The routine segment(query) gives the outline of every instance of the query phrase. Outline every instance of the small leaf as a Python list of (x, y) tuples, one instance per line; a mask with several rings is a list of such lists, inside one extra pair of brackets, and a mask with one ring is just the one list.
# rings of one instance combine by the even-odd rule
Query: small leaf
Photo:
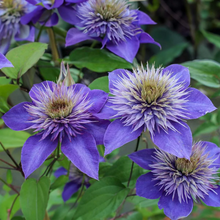
[(54, 190), (62, 186), (67, 182), (69, 178), (67, 176), (63, 175), (61, 175), (61, 176), (57, 178), (51, 186), (51, 190)]
[(104, 91), (108, 93), (109, 93), (109, 81), (107, 76), (102, 76), (104, 77), (100, 77), (92, 82), (89, 86), (90, 89), (99, 89)]
[(132, 67), (130, 63), (123, 59), (103, 49), (97, 49), (86, 47), (82, 47), (74, 50), (70, 55), (70, 60), (72, 64), (79, 68), (83, 68), (85, 67), (93, 71), (98, 72), (105, 72), (112, 71), (119, 68), (126, 69), (126, 68), (131, 69)]
[(19, 78), (24, 74), (39, 60), (44, 53), (47, 48), (47, 44), (34, 42), (36, 43), (30, 43), (22, 45), (11, 50), (6, 54), (7, 59), (10, 60), (14, 67), (15, 68), (5, 68), (1, 69), (5, 75), (11, 78), (15, 79)]
[(205, 30), (201, 30), (202, 33), (207, 40), (212, 43), (217, 47), (220, 48), (220, 36), (206, 31)]
[(7, 170), (7, 174), (6, 179), (8, 184), (11, 184), (13, 179), (12, 175), (11, 170)]
[(212, 132), (216, 131), (219, 127), (219, 125), (214, 124), (211, 122), (205, 122), (199, 126), (195, 131), (193, 134), (194, 137), (204, 134), (212, 133)]
[(216, 88), (220, 88), (220, 83), (216, 76), (220, 76), (220, 64), (217, 62), (210, 60), (193, 60), (195, 61), (191, 61), (183, 63), (182, 64), (183, 66), (188, 67), (190, 72), (191, 78), (195, 79), (196, 80), (202, 84), (209, 87)]
[(119, 180), (113, 177), (106, 177), (108, 178), (104, 178), (90, 186), (83, 196), (78, 206), (75, 214), (73, 217), (74, 220), (83, 220), (87, 219), (91, 220), (104, 219), (110, 214), (116, 210), (123, 201), (127, 195), (130, 190), (126, 188), (125, 187), (125, 186), (121, 184)]
[(49, 196), (50, 182), (49, 178), (47, 177), (42, 177), (38, 182), (34, 179), (27, 179), (23, 184), (21, 188), (20, 197), (20, 199), (21, 209), (24, 215), (26, 220), (43, 220), (44, 218)]
[[(4, 128), (6, 129), (0, 129), (0, 140), (3, 144), (6, 149), (13, 148), (22, 147), (27, 139), (30, 137), (30, 134), (24, 131), (15, 131), (8, 128)], [(2, 147), (1, 149), (0, 147), (0, 151), (3, 151)]]

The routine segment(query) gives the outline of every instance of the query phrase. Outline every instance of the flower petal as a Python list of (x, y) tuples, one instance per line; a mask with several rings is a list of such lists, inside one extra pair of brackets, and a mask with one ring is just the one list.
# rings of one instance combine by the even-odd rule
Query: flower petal
[(91, 177), (95, 179), (98, 179), (99, 164), (99, 153), (97, 149), (95, 140), (93, 136), (89, 133), (85, 132), (81, 135), (74, 137), (73, 136), (70, 142), (68, 138), (64, 138), (61, 147), (62, 152), (66, 155), (69, 160), (82, 172)]
[(114, 42), (108, 41), (106, 45), (107, 49), (108, 49), (115, 54), (123, 58), (129, 62), (132, 63), (138, 51), (140, 44), (139, 39), (135, 36), (131, 38), (126, 38), (126, 41), (123, 41), (117, 44), (112, 43)]
[(28, 121), (31, 117), (27, 111), (26, 110), (24, 106), (27, 104), (32, 104), (29, 102), (23, 102), (19, 104), (10, 109), (9, 111), (2, 116), (2, 118), (7, 126), (12, 129), (16, 131), (26, 130), (34, 124)]
[(63, 5), (62, 6), (58, 8), (58, 11), (62, 19), (68, 23), (73, 25), (80, 26), (80, 24), (81, 20), (76, 16), (76, 10), (72, 7), (68, 5), (69, 6)]
[(36, 134), (35, 136), (29, 137), (22, 148), (21, 157), (22, 168), (26, 178), (42, 165), (43, 163), (52, 152), (56, 149), (58, 142), (56, 141), (51, 141), (51, 137), (49, 136), (42, 140), (41, 141), (42, 135)]
[(149, 165), (153, 163), (156, 160), (153, 157), (155, 153), (155, 149), (143, 149), (145, 150), (141, 150), (133, 153), (127, 156), (129, 157), (129, 158), (141, 167), (145, 169), (150, 170), (152, 169)]
[(0, 52), (0, 69), (1, 69), (5, 67), (13, 67), (12, 63), (2, 54)]
[(193, 207), (193, 199), (188, 199), (188, 202), (179, 202), (177, 197), (175, 195), (174, 199), (172, 199), (172, 195), (168, 195), (166, 196), (163, 194), (160, 199), (158, 203), (158, 207), (161, 209), (164, 209), (164, 214), (168, 217), (173, 220), (176, 220), (181, 219), (188, 216), (192, 211)]
[(68, 171), (63, 167), (58, 168), (54, 173), (54, 176), (57, 178), (63, 175), (67, 175)]
[(134, 140), (139, 137), (143, 130), (143, 127), (142, 127), (135, 131), (134, 132), (132, 126), (125, 126), (120, 119), (117, 119), (111, 123), (108, 127), (104, 136), (105, 154), (105, 155), (109, 154), (114, 150), (120, 147), (129, 142)]
[(103, 143), (104, 135), (107, 128), (110, 123), (110, 121), (102, 120), (98, 122), (97, 122), (84, 125), (88, 130), (88, 132), (92, 134), (96, 141), (97, 146), (98, 145), (102, 145)]
[(189, 88), (185, 91), (190, 93), (188, 94), (187, 99), (189, 101), (184, 104), (186, 114), (186, 119), (196, 119), (206, 114), (215, 110), (216, 110), (216, 108), (208, 97), (198, 90), (194, 88)]
[(80, 188), (81, 186), (82, 185), (77, 182), (72, 181), (68, 183), (67, 183), (64, 188), (62, 195), (62, 197), (64, 201), (65, 202), (71, 198), (73, 194), (77, 192)]
[(83, 41), (87, 40), (91, 40), (92, 38), (88, 35), (84, 33), (76, 28), (72, 28), (67, 32), (66, 41), (66, 45), (65, 43), (66, 48), (68, 46), (74, 45)]
[(144, 32), (142, 32), (139, 36), (140, 43), (150, 43), (155, 44), (161, 48), (161, 45), (157, 42), (148, 34)]
[[(53, 13), (50, 17), (48, 21), (47, 20), (47, 19), (43, 21), (39, 22), (40, 24), (46, 26), (46, 27), (50, 27), (54, 26), (58, 24), (59, 18), (57, 14), (58, 13)], [(46, 17), (50, 16), (48, 15), (41, 15)], [(48, 14), (51, 12), (49, 11), (48, 11), (44, 14), (48, 13)], [(46, 23), (45, 25), (45, 21), (47, 21)]]
[(204, 195), (204, 199), (201, 200), (206, 204), (206, 205), (216, 207), (220, 207), (220, 186), (217, 187), (219, 188), (213, 189), (216, 193), (215, 193), (210, 190), (208, 193), (208, 195)]
[(177, 80), (178, 78), (178, 83), (180, 83), (184, 84), (185, 88), (187, 88), (190, 84), (190, 76), (189, 69), (181, 65), (177, 64), (174, 64), (169, 66), (165, 68), (164, 67), (162, 74), (167, 73), (171, 73), (171, 77), (176, 77)]
[(19, 34), (18, 32), (15, 36), (15, 40), (18, 41), (24, 41), (24, 40), (33, 42), (35, 37), (35, 27), (33, 26), (25, 25), (21, 25), (19, 32)]
[(158, 131), (155, 132), (153, 137), (151, 136), (152, 139), (155, 145), (156, 145), (161, 149), (168, 153), (172, 154), (180, 158), (183, 158), (190, 159), (192, 148), (192, 135), (191, 131), (189, 127), (186, 123), (182, 122), (183, 126), (175, 122), (172, 123), (172, 124), (178, 132), (176, 132), (170, 129), (166, 132), (161, 129), (160, 129), (159, 133)]
[(159, 198), (162, 194), (162, 192), (160, 190), (160, 186), (156, 185), (157, 183), (157, 181), (153, 180), (153, 174), (150, 172), (141, 176), (137, 179), (136, 188), (136, 194), (141, 197), (144, 197), (148, 199), (155, 199)]
[(153, 25), (157, 23), (155, 22), (145, 13), (139, 10), (137, 10), (138, 18), (138, 24), (141, 25)]

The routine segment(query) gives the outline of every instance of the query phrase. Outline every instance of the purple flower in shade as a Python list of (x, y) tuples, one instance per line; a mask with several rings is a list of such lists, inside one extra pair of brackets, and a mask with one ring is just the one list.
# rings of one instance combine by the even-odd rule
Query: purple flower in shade
[(2, 0), (0, 3), (0, 53), (1, 53), (5, 54), (8, 50), (9, 49), (12, 38), (14, 37), (16, 41), (26, 40), (29, 41), (34, 41), (35, 29), (33, 26), (26, 25), (22, 25), (20, 21), (21, 21), (22, 16), (23, 16), (31, 10), (33, 9), (33, 6), (25, 1), (26, 0)]
[(138, 10), (134, 10), (130, 9), (128, 2), (125, 0), (89, 0), (82, 3), (77, 4), (74, 11), (70, 19), (69, 18), (69, 23), (74, 24), (78, 28), (73, 28), (68, 31), (66, 39), (66, 46), (73, 45), (82, 41), (94, 39), (102, 42), (102, 49), (105, 45), (110, 51), (132, 63), (132, 62), (138, 51), (140, 43), (152, 43), (160, 46), (150, 35), (146, 33), (141, 29), (141, 25), (150, 24), (148, 25), (155, 24), (148, 15)]
[(178, 158), (175, 156), (158, 149), (147, 149), (136, 152), (129, 155), (130, 159), (143, 168), (152, 171), (139, 177), (136, 184), (136, 191), (137, 195), (149, 199), (155, 199), (160, 198), (158, 205), (160, 209), (164, 209), (164, 213), (172, 220), (182, 219), (182, 218), (187, 216), (191, 213), (193, 206), (193, 200), (198, 203), (201, 199), (208, 206), (220, 207), (220, 188), (216, 182), (219, 178), (217, 172), (220, 167), (220, 149), (215, 144), (208, 142), (198, 142), (193, 145), (190, 160), (182, 158)]
[(104, 133), (109, 123), (108, 121), (100, 120), (94, 116), (97, 113), (102, 109), (108, 97), (108, 94), (100, 90), (91, 90), (83, 84), (75, 84), (68, 87), (63, 84), (59, 85), (49, 81), (46, 81), (39, 84), (34, 85), (29, 94), (33, 102), (24, 102), (17, 105), (11, 109), (2, 117), (8, 127), (17, 131), (31, 129), (38, 133), (27, 139), (22, 149), (21, 158), (22, 167), (26, 178), (42, 164), (46, 159), (57, 147), (61, 142), (61, 149), (63, 153), (80, 171), (93, 178), (98, 179), (99, 159), (99, 154), (96, 145), (99, 144), (103, 144), (103, 139)]
[[(64, 187), (63, 194), (62, 192), (62, 197), (64, 201), (65, 202), (71, 198), (73, 194), (75, 194), (82, 186), (84, 180), (84, 185), (88, 188), (90, 185), (89, 181), (90, 179), (91, 178), (84, 174), (72, 164), (71, 163), (69, 175), (69, 180), (70, 180)], [(62, 167), (57, 170), (56, 170), (54, 174), (56, 178), (57, 178), (62, 175), (67, 175), (68, 173), (68, 171), (64, 168)]]
[(0, 69), (1, 69), (5, 67), (13, 67), (12, 63), (2, 54), (0, 52)]
[(139, 137), (143, 131), (148, 130), (155, 145), (167, 152), (179, 157), (189, 158), (191, 154), (192, 142), (192, 136), (189, 126), (183, 121), (186, 119), (194, 119), (203, 115), (216, 109), (208, 97), (195, 88), (188, 88), (190, 81), (190, 75), (188, 69), (180, 65), (174, 64), (163, 69), (161, 68), (155, 69), (154, 66), (145, 68), (142, 66), (131, 72), (123, 69), (119, 69), (109, 73), (109, 83), (110, 93), (113, 95), (99, 114), (95, 115), (100, 118), (118, 118), (110, 124), (107, 129), (104, 138), (104, 144), (106, 149), (105, 154), (109, 154), (115, 149)]

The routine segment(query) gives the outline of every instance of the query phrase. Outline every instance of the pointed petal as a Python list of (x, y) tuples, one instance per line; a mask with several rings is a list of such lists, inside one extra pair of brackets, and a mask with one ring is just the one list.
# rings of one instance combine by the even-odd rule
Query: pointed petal
[(164, 214), (168, 217), (173, 220), (178, 220), (188, 216), (192, 211), (193, 205), (193, 200), (192, 198), (187, 201), (189, 202), (179, 202), (177, 197), (176, 196), (173, 200), (172, 197), (172, 195), (166, 195), (168, 196), (162, 195), (158, 203), (158, 206), (160, 209), (164, 209)]
[(12, 63), (2, 54), (0, 52), (0, 69), (1, 69), (5, 67), (13, 67)]
[(150, 171), (149, 173), (143, 175), (138, 178), (136, 185), (136, 194), (139, 196), (144, 197), (148, 199), (158, 199), (162, 194), (162, 192), (160, 190), (160, 186), (156, 185), (157, 183), (157, 181), (153, 180), (153, 175)]
[(58, 11), (62, 19), (68, 23), (73, 25), (80, 26), (80, 24), (81, 20), (76, 16), (76, 11), (73, 7), (64, 5), (60, 7), (59, 6)]
[(161, 50), (161, 45), (154, 40), (150, 35), (144, 32), (142, 32), (139, 36), (140, 43), (150, 43), (155, 44), (160, 47)]
[(141, 150), (133, 153), (127, 156), (129, 157), (129, 158), (141, 167), (145, 169), (150, 170), (152, 169), (149, 165), (153, 163), (156, 160), (153, 157), (155, 153), (155, 149), (143, 149), (145, 150)]
[(26, 178), (42, 165), (43, 163), (52, 152), (56, 149), (58, 142), (56, 141), (51, 141), (51, 137), (49, 136), (41, 141), (39, 140), (43, 137), (42, 136), (37, 134), (27, 139), (22, 149), (21, 156), (21, 158), (22, 168)]
[(66, 40), (66, 45), (65, 43), (66, 48), (68, 46), (74, 45), (83, 41), (87, 40), (91, 40), (92, 38), (86, 34), (79, 30), (75, 28), (71, 28), (67, 33)]
[(64, 2), (64, 0), (55, 0), (55, 1), (52, 8), (57, 8), (61, 6)]
[(183, 126), (175, 122), (172, 122), (173, 126), (175, 127), (178, 132), (176, 132), (170, 129), (167, 132), (167, 133), (160, 129), (160, 132), (156, 131), (153, 137), (151, 136), (152, 139), (155, 145), (156, 145), (161, 149), (168, 153), (172, 154), (180, 158), (183, 158), (190, 159), (192, 148), (192, 135), (191, 131), (189, 127), (186, 123), (182, 122)]
[(106, 46), (107, 48), (108, 49), (115, 54), (123, 58), (129, 62), (132, 63), (137, 53), (140, 46), (140, 44), (139, 39), (135, 36), (131, 38), (127, 38), (126, 41), (123, 41), (117, 44), (115, 44), (112, 42), (111, 41), (107, 42)]
[(74, 193), (76, 193), (80, 188), (81, 186), (82, 185), (76, 182), (72, 181), (68, 183), (67, 183), (64, 188), (62, 195), (62, 197), (64, 201), (65, 202), (71, 198)]
[(138, 18), (138, 24), (141, 25), (153, 25), (157, 23), (155, 22), (145, 13), (141, 11), (137, 10)]
[(198, 90), (194, 88), (189, 88), (186, 90), (190, 93), (187, 95), (188, 99), (187, 97), (188, 102), (185, 103), (184, 107), (186, 108), (185, 112), (187, 113), (186, 118), (187, 119), (195, 119), (200, 117), (206, 114), (215, 110), (216, 110), (216, 108), (208, 97)]
[(132, 141), (139, 137), (143, 130), (143, 128), (142, 127), (135, 131), (134, 132), (132, 126), (124, 126), (121, 120), (119, 119), (117, 119), (111, 123), (108, 127), (104, 136), (105, 154), (105, 155), (109, 154), (114, 150), (122, 146), (127, 143)]
[(204, 195), (204, 199), (201, 200), (206, 204), (206, 205), (216, 207), (220, 207), (220, 188), (218, 185), (218, 188), (212, 190), (216, 191), (215, 192), (215, 193), (211, 191), (208, 192), (208, 195)]
[(184, 88), (187, 88), (190, 84), (190, 76), (189, 69), (181, 65), (177, 64), (173, 64), (169, 66), (165, 68), (164, 67), (162, 74), (167, 73), (172, 73), (171, 76), (172, 77), (176, 76), (175, 77), (177, 80), (178, 78), (178, 83), (180, 83), (184, 84)]
[(70, 142), (68, 138), (63, 139), (63, 141), (61, 147), (62, 152), (66, 155), (69, 160), (82, 172), (91, 177), (95, 179), (98, 179), (99, 164), (99, 153), (97, 149), (95, 140), (93, 136), (89, 133), (85, 132), (81, 135), (74, 137), (73, 136)]
[(34, 125), (30, 122), (29, 121), (31, 117), (27, 111), (26, 110), (24, 106), (28, 104), (28, 105), (32, 104), (29, 102), (23, 102), (19, 104), (10, 109), (9, 111), (2, 116), (2, 118), (7, 126), (12, 129), (16, 131), (27, 130), (30, 126)]
[(29, 41), (33, 42), (35, 37), (35, 27), (33, 26), (25, 25), (21, 25), (21, 29), (20, 27), (19, 34), (18, 32), (15, 36), (15, 40), (18, 41)]
[[(58, 13), (53, 13), (50, 18), (46, 23), (46, 25), (45, 22), (45, 21), (40, 22), (41, 25), (44, 25), (47, 27), (51, 27), (57, 25), (59, 20), (59, 18), (57, 14)], [(48, 12), (49, 14), (49, 11)]]
[(57, 178), (63, 175), (67, 175), (68, 171), (63, 167), (58, 168), (54, 173), (54, 176)]

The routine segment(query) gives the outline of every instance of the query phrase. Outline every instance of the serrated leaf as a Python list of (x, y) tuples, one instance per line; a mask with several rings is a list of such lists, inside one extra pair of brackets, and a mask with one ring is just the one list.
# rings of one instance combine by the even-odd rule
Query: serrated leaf
[(22, 45), (11, 50), (6, 54), (7, 59), (13, 64), (14, 68), (5, 68), (1, 69), (5, 75), (11, 78), (15, 79), (19, 78), (24, 74), (39, 60), (44, 53), (47, 48), (47, 44), (36, 42), (34, 43), (30, 43)]
[(80, 47), (82, 48), (78, 48), (71, 52), (70, 56), (70, 60), (72, 64), (79, 68), (83, 68), (85, 67), (93, 71), (98, 72), (105, 72), (112, 71), (119, 68), (126, 69), (126, 68), (131, 69), (132, 67), (130, 63), (123, 59), (103, 49), (97, 49), (86, 47)]
[(27, 179), (23, 184), (21, 188), (20, 197), (20, 201), (21, 209), (24, 215), (26, 220), (43, 220), (44, 218), (47, 205), (49, 196), (50, 182), (49, 178), (47, 177), (41, 177), (41, 178), (38, 182), (34, 179)]
[(93, 81), (89, 86), (90, 89), (99, 89), (104, 91), (108, 93), (109, 93), (109, 81), (107, 76), (103, 76), (105, 77), (101, 77)]

